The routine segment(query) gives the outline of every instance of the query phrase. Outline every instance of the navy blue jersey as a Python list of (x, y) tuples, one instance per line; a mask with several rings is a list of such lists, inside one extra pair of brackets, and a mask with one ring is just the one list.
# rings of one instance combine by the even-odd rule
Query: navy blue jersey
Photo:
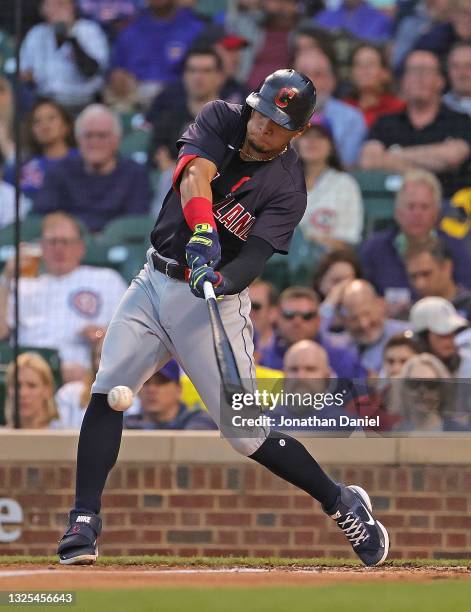
[[(212, 182), (213, 210), (217, 225), (222, 251), (221, 267), (233, 260), (239, 253), (249, 235), (261, 238), (270, 244), (276, 252), (286, 254), (295, 228), (303, 216), (307, 202), (305, 181), (302, 167), (295, 150), (289, 145), (287, 151), (269, 162), (242, 161), (238, 150), (244, 141), (249, 114), (241, 106), (217, 100), (206, 104), (201, 112), (177, 142), (180, 157), (194, 155), (213, 161), (218, 171)], [(183, 216), (180, 195), (174, 190), (170, 190), (166, 197), (151, 236), (152, 244), (161, 255), (172, 258), (185, 265), (185, 247), (192, 234)]]

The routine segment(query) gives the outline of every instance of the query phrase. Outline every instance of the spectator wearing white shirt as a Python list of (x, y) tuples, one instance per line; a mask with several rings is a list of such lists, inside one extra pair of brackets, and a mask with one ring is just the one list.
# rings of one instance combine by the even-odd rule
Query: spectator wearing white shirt
[(360, 189), (354, 178), (342, 170), (342, 166), (338, 156), (329, 125), (326, 123), (312, 124), (297, 140), (299, 155), (303, 163), (307, 189), (307, 208), (300, 225), (304, 238), (321, 244), (329, 249), (342, 247), (346, 244), (354, 245), (360, 242), (363, 225), (363, 204)]
[[(55, 399), (59, 415), (59, 419), (57, 422), (56, 429), (80, 429), (91, 394), (91, 388), (96, 376), (98, 370), (104, 338), (103, 334), (92, 347), (92, 363), (90, 368), (81, 380), (73, 381), (67, 383), (60, 387), (56, 394)], [(127, 415), (139, 413), (140, 409), (140, 399), (136, 396), (133, 404), (126, 412)]]
[(104, 83), (103, 75), (108, 63), (109, 51), (106, 36), (98, 24), (90, 20), (77, 19), (74, 0), (43, 0), (41, 8), (45, 22), (34, 26), (27, 34), (22, 44), (20, 60), (21, 64), (21, 77), (23, 82), (34, 85), (39, 95), (51, 97), (72, 110), (78, 110), (91, 102)]
[[(0, 229), (1, 229), (14, 222), (15, 218), (15, 190), (13, 186), (3, 181), (3, 159), (0, 151)], [(21, 196), (20, 201), (20, 218), (23, 218), (27, 213), (30, 207), (30, 204), (24, 196)]]
[[(81, 379), (91, 365), (91, 347), (103, 334), (126, 288), (124, 281), (118, 273), (111, 269), (79, 265), (86, 251), (80, 227), (74, 218), (62, 212), (47, 215), (43, 222), (41, 243), (44, 272), (33, 278), (20, 278), (20, 305), (19, 343), (24, 346), (57, 348), (62, 364), (62, 374), (64, 382)], [(14, 271), (14, 259), (6, 263), (0, 282), (0, 338), (8, 338), (14, 325), (13, 312), (13, 297), (9, 290)], [(20, 260), (25, 261), (26, 255), (20, 253)]]

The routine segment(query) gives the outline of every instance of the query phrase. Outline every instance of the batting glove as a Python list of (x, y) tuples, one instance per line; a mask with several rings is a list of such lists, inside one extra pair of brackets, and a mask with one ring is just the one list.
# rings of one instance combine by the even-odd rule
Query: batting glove
[(223, 276), (212, 268), (206, 265), (202, 265), (191, 269), (189, 280), (189, 283), (191, 291), (197, 298), (205, 298), (203, 286), (205, 281), (208, 281), (213, 284), (215, 295), (220, 296), (224, 295), (226, 287)]
[(221, 257), (221, 249), (217, 232), (210, 224), (202, 223), (195, 226), (193, 235), (186, 246), (186, 258), (189, 268), (195, 268), (207, 264), (212, 267), (216, 267), (220, 261)]

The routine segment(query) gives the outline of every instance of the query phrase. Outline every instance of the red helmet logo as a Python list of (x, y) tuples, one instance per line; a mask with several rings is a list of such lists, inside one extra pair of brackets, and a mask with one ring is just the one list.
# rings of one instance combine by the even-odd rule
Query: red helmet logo
[(295, 97), (298, 92), (294, 89), (286, 87), (282, 87), (278, 92), (274, 100), (276, 105), (280, 108), (287, 108), (289, 101)]

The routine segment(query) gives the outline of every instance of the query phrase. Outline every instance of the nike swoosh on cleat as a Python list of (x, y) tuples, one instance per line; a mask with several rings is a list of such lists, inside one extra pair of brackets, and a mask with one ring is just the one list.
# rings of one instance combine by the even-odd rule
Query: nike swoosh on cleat
[(365, 524), (373, 525), (375, 524), (375, 520), (374, 519), (367, 508), (364, 506), (363, 506), (365, 511), (368, 516), (370, 520), (364, 521), (367, 523)]

